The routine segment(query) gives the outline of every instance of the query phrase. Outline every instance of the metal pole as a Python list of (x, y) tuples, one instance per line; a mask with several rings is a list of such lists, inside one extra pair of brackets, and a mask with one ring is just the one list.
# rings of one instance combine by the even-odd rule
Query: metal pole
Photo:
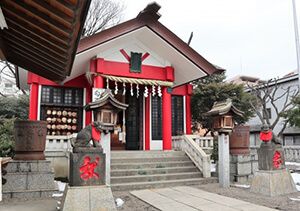
[(293, 6), (293, 15), (294, 25), (295, 37), (297, 58), (297, 66), (298, 80), (298, 84), (300, 90), (300, 55), (299, 40), (298, 25), (297, 20), (296, 5), (295, 0), (292, 0)]

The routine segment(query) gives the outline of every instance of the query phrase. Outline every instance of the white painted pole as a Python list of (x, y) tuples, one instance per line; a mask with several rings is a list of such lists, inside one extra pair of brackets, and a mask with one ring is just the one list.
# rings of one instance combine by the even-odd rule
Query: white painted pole
[(295, 39), (296, 49), (297, 61), (297, 65), (298, 81), (298, 86), (300, 90), (300, 55), (299, 40), (298, 25), (297, 20), (296, 5), (295, 0), (292, 0), (293, 6), (293, 15), (294, 25)]
[(221, 133), (218, 137), (218, 171), (219, 183), (220, 187), (225, 188), (231, 187), (230, 186), (230, 171), (229, 152), (229, 138), (228, 134)]

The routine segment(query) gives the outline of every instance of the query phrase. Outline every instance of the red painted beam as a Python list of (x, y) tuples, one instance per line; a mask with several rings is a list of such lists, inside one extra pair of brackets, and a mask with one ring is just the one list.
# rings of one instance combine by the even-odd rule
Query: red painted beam
[(162, 90), (162, 132), (163, 146), (163, 150), (171, 150), (172, 148), (172, 123), (171, 114), (172, 116), (171, 109), (171, 94), (167, 92), (167, 87), (163, 87)]
[(170, 81), (174, 81), (175, 80), (174, 75), (174, 68), (170, 66), (168, 66), (165, 68), (166, 74), (166, 80)]
[(147, 52), (142, 56), (141, 61), (144, 61), (150, 54)]
[(124, 49), (121, 49), (120, 51), (124, 57), (125, 57), (128, 62), (130, 62), (130, 58), (131, 59), (129, 55), (128, 55)]
[[(162, 67), (153, 66), (147, 65), (142, 65), (142, 68), (141, 73), (138, 73), (130, 72), (130, 68), (129, 63), (119, 62), (108, 61), (104, 61), (104, 68), (102, 72), (104, 74), (115, 76), (126, 77), (137, 78), (146, 79), (159, 80), (166, 81), (167, 79), (166, 68)], [(173, 78), (169, 78), (168, 82), (169, 81)]]

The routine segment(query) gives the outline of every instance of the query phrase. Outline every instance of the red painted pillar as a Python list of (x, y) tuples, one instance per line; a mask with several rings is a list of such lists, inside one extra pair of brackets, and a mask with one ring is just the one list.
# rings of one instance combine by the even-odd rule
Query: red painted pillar
[[(92, 100), (92, 89), (89, 85), (87, 88), (86, 86), (86, 104), (90, 103)], [(85, 124), (86, 126), (92, 123), (92, 112), (90, 111), (86, 111)]]
[(171, 94), (167, 92), (167, 87), (163, 87), (162, 90), (162, 132), (163, 146), (163, 150), (171, 150), (172, 148), (172, 131), (171, 112)]
[(38, 83), (31, 83), (30, 88), (30, 95), (29, 112), (29, 120), (37, 120), (37, 119), (38, 113), (37, 115), (38, 109), (38, 99), (39, 95), (38, 90), (39, 92)]
[[(100, 58), (96, 59), (98, 60), (92, 60), (91, 63), (91, 71), (93, 71), (93, 70), (97, 73), (99, 74), (103, 72), (104, 66), (104, 59)], [(104, 80), (102, 76), (98, 75), (97, 74), (94, 78), (94, 88), (104, 88)], [(95, 65), (95, 61), (97, 62)], [(96, 65), (96, 69), (95, 67)]]
[(185, 86), (187, 86), (187, 93), (185, 97), (186, 101), (185, 99), (186, 115), (186, 134), (191, 134), (192, 132), (191, 128), (192, 126), (192, 122), (191, 105), (191, 101), (192, 89), (192, 85), (189, 84)]
[(150, 150), (150, 96), (146, 97), (148, 98), (145, 98), (145, 150)]

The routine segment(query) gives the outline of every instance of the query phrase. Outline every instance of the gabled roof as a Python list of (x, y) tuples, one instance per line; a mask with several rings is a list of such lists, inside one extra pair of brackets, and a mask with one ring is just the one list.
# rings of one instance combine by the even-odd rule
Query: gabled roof
[(85, 108), (85, 110), (90, 111), (88, 110), (93, 110), (101, 107), (109, 103), (116, 107), (118, 109), (122, 110), (126, 110), (126, 108), (130, 105), (126, 104), (125, 104), (117, 100), (112, 93), (110, 89), (106, 89), (100, 96), (99, 99), (86, 105)]
[(19, 0), (15, 1), (9, 0), (1, 0), (0, 4), (5, 20), (7, 24), (7, 28), (0, 30), (0, 57), (12, 63), (36, 74), (53, 81), (60, 82), (64, 80), (70, 74), (75, 56), (77, 47), (80, 39), (82, 30), (91, 0), (72, 1), (66, 0), (33, 0), (35, 1)]
[(211, 110), (205, 113), (206, 116), (219, 116), (224, 115), (230, 112), (230, 111), (239, 116), (243, 116), (241, 115), (245, 114), (234, 106), (231, 99), (227, 99), (224, 101), (219, 101), (215, 102)]
[(103, 31), (89, 37), (82, 39), (79, 44), (77, 51), (77, 56), (89, 50), (125, 35), (143, 28), (146, 27), (157, 36), (170, 45), (174, 49), (184, 56), (187, 59), (204, 72), (208, 75), (219, 72), (221, 71), (209, 62), (193, 49), (186, 43), (177, 36), (158, 21), (160, 17), (159, 11), (160, 7), (156, 2), (150, 4), (142, 11), (138, 14), (136, 18), (130, 20)]

